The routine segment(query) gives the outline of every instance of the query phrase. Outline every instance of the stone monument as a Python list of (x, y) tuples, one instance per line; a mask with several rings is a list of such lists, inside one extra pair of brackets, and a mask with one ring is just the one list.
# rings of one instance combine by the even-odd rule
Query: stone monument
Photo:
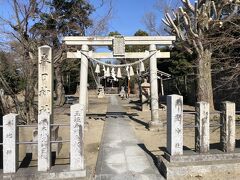
[(46, 171), (50, 170), (51, 166), (51, 145), (50, 141), (51, 137), (51, 128), (50, 124), (52, 123), (53, 105), (53, 76), (52, 55), (52, 51), (51, 47), (47, 46), (41, 46), (38, 50), (38, 94), (38, 148), (38, 171)]

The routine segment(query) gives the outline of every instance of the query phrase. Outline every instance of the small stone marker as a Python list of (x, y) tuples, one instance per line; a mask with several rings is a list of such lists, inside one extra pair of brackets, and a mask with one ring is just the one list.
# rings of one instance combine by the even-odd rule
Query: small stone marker
[(223, 151), (226, 152), (234, 152), (235, 148), (235, 142), (236, 144), (235, 137), (235, 103), (234, 103), (226, 101), (224, 102), (222, 102), (221, 107), (222, 112), (221, 115), (221, 126), (222, 124), (220, 131), (220, 141), (222, 148)]
[(51, 116), (50, 114), (46, 112), (42, 112), (42, 113), (38, 115), (38, 171), (46, 171), (50, 170), (51, 166), (51, 151), (50, 136), (51, 138), (50, 129)]
[(197, 102), (196, 105), (196, 111), (195, 126), (195, 148), (197, 152), (202, 153), (207, 153), (209, 150), (209, 103), (205, 102)]
[(85, 108), (83, 105), (79, 104), (76, 104), (71, 106), (71, 111), (70, 130), (70, 170), (83, 170), (85, 169), (84, 162), (84, 144), (83, 140), (84, 136), (84, 126), (85, 112)]
[(171, 95), (167, 96), (167, 150), (169, 154), (173, 156), (176, 155), (182, 155), (183, 153), (183, 97), (178, 95)]
[(18, 165), (18, 148), (17, 144), (18, 140), (18, 134), (17, 127), (18, 115), (13, 113), (3, 116), (3, 173), (14, 173), (17, 171)]

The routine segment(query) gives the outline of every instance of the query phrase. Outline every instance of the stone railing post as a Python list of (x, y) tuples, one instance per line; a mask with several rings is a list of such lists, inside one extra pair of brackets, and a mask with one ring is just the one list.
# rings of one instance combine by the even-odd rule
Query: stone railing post
[(196, 108), (195, 127), (195, 148), (197, 152), (202, 153), (207, 153), (209, 150), (209, 103), (205, 102), (197, 102), (196, 104)]
[(167, 149), (168, 153), (172, 156), (177, 155), (182, 155), (183, 153), (183, 97), (178, 95), (171, 95), (167, 96)]
[(70, 111), (71, 112), (70, 127), (70, 170), (83, 170), (85, 169), (84, 160), (84, 144), (83, 140), (84, 136), (84, 126), (85, 112), (85, 108), (83, 105), (79, 104), (74, 104), (76, 105), (72, 105)]
[(3, 173), (14, 173), (17, 171), (18, 167), (18, 144), (17, 146), (18, 138), (18, 128), (17, 130), (18, 115), (16, 114), (12, 114), (13, 113), (3, 116)]
[(221, 112), (222, 110), (221, 117), (221, 122), (220, 137), (220, 141), (222, 149), (225, 152), (234, 152), (235, 148), (235, 142), (236, 144), (235, 137), (235, 103), (234, 103), (226, 101), (221, 103)]

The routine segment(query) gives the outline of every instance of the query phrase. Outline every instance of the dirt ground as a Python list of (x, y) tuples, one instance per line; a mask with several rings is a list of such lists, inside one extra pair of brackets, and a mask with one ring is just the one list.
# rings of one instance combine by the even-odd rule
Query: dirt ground
[[(98, 99), (95, 93), (89, 93), (89, 110), (87, 114), (87, 119), (85, 127), (85, 132), (84, 136), (85, 140), (84, 143), (86, 166), (88, 176), (84, 179), (92, 179), (95, 173), (95, 169), (99, 148), (101, 141), (102, 132), (104, 124), (105, 115), (107, 110), (108, 101), (107, 97), (100, 99)], [(159, 110), (161, 120), (164, 126), (163, 130), (157, 132), (155, 131), (148, 131), (146, 127), (151, 118), (150, 110), (143, 112), (139, 110), (139, 106), (135, 103), (138, 99), (136, 97), (132, 97), (128, 100), (123, 100), (121, 101), (127, 112), (130, 116), (131, 120), (131, 124), (138, 138), (143, 142), (146, 147), (153, 155), (158, 156), (162, 155), (166, 146), (166, 110)], [(194, 114), (184, 114), (184, 126), (189, 126), (186, 128), (184, 128), (184, 148), (194, 149), (194, 140), (195, 134), (193, 126), (194, 124)], [(54, 122), (58, 124), (69, 124), (70, 118), (70, 105), (66, 105), (63, 107), (54, 109)], [(55, 164), (69, 164), (69, 143), (64, 143), (61, 150), (59, 155), (56, 158)], [(208, 176), (189, 177), (185, 179), (236, 179), (240, 174), (229, 174), (225, 174), (220, 178), (216, 178), (216, 175), (212, 174)], [(214, 144), (219, 142), (220, 133), (218, 127), (212, 127), (210, 130), (210, 139), (212, 146), (210, 147), (214, 148)], [(32, 138), (32, 130), (35, 128), (28, 128), (28, 130), (20, 127), (20, 135), (19, 137), (20, 141), (30, 141)], [(64, 140), (69, 140), (70, 133), (69, 132), (69, 127), (65, 126), (59, 127), (59, 136)], [(26, 145), (20, 145), (20, 159), (18, 160), (22, 161), (25, 156), (26, 150)], [(218, 123), (218, 115), (212, 115), (211, 119), (211, 123)], [(240, 139), (240, 129), (238, 126), (236, 129), (236, 139)], [(190, 106), (184, 106), (184, 110), (194, 111), (194, 108)], [(35, 160), (30, 163), (30, 166), (36, 166), (37, 161)]]

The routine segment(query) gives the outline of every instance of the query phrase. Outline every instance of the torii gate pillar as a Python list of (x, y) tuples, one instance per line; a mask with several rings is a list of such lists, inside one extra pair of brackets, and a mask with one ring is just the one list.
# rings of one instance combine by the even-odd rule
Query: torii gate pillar
[[(157, 70), (157, 61), (156, 54), (155, 54), (150, 57), (150, 89), (151, 113), (151, 120), (149, 123), (149, 130), (155, 130), (161, 128), (161, 122), (159, 118), (159, 108), (158, 91), (158, 87)], [(153, 53), (153, 51), (156, 51), (156, 46), (155, 44), (151, 44), (150, 47), (150, 53)]]
[[(85, 107), (85, 111), (86, 113), (87, 101), (88, 95), (87, 91), (88, 77), (88, 61), (87, 57), (82, 54), (81, 57), (81, 63), (80, 80), (80, 85), (79, 100), (79, 104), (83, 105)], [(88, 55), (89, 48), (88, 45), (84, 44), (82, 46), (82, 51), (83, 51)]]

